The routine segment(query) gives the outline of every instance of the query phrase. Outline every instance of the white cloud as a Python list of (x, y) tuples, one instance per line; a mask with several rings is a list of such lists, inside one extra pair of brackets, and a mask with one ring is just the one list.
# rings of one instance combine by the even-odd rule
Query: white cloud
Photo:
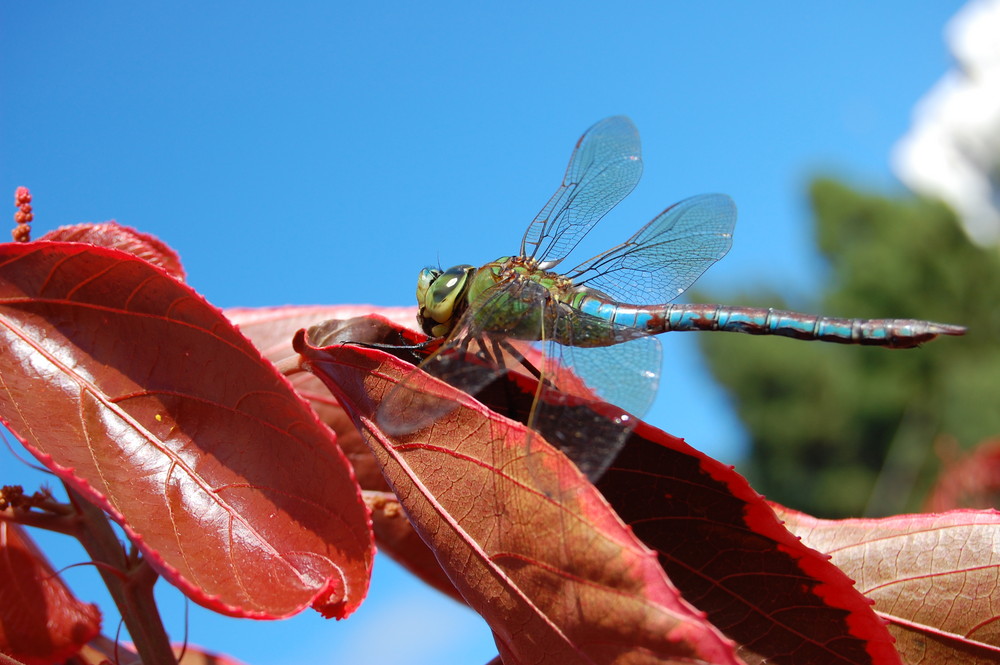
[(972, 0), (950, 21), (946, 29), (946, 38), (957, 61), (957, 67), (944, 76), (916, 106), (912, 130), (895, 146), (893, 166), (898, 177), (914, 191), (941, 198), (950, 204), (960, 216), (970, 236), (982, 244), (1000, 243), (1000, 38), (1000, 0)]

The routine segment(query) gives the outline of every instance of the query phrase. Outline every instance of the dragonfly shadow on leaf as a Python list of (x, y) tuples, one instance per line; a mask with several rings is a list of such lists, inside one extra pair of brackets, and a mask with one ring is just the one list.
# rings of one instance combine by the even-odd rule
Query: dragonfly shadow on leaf
[(377, 412), (376, 422), (385, 433), (395, 437), (408, 435), (442, 420), (457, 408), (457, 402), (446, 396), (434, 379), (441, 380), (470, 394), (494, 412), (531, 427), (568, 457), (593, 481), (602, 474), (630, 434), (635, 422), (629, 414), (598, 399), (582, 380), (569, 369), (546, 372), (557, 384), (540, 378), (537, 366), (546, 362), (541, 351), (533, 345), (509, 340), (493, 340), (497, 344), (474, 345), (474, 349), (462, 354), (453, 349), (432, 355), (433, 341), (378, 317), (359, 317), (353, 319), (328, 321), (309, 329), (309, 341), (315, 345), (355, 344), (379, 349), (411, 364), (422, 364), (386, 395)]

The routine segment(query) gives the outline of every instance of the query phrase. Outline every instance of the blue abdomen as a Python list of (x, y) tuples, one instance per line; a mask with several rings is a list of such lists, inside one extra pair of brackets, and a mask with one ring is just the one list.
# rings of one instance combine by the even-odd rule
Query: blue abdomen
[(777, 335), (800, 339), (852, 344), (885, 346), (895, 348), (911, 348), (930, 340), (941, 334), (960, 335), (966, 331), (963, 327), (911, 319), (849, 319), (818, 316), (768, 308), (733, 307), (717, 305), (673, 305), (645, 307), (617, 303), (589, 294), (577, 301), (577, 306), (581, 311), (609, 322), (654, 334), (671, 331), (713, 331), (736, 332), (758, 335)]

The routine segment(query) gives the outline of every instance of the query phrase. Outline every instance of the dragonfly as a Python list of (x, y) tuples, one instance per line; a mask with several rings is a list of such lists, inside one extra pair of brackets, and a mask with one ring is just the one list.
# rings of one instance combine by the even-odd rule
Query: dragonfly
[[(962, 335), (964, 327), (910, 319), (844, 319), (764, 308), (672, 303), (730, 249), (737, 215), (734, 201), (725, 194), (702, 194), (670, 206), (626, 241), (564, 272), (555, 270), (590, 230), (637, 185), (642, 169), (640, 139), (634, 124), (626, 116), (613, 116), (595, 124), (578, 139), (561, 185), (525, 230), (518, 255), (505, 256), (480, 267), (465, 264), (446, 269), (427, 267), (420, 272), (417, 285), (418, 321), (423, 331), (441, 345), (420, 367), (473, 395), (513, 365), (529, 365), (541, 383), (528, 424), (568, 453), (591, 479), (599, 477), (636, 422), (650, 407), (660, 378), (661, 350), (655, 335), (671, 331), (725, 331), (901, 349), (916, 347), (941, 335)], [(443, 415), (448, 407), (425, 402), (421, 408), (385, 408), (379, 418), (391, 433), (412, 431)], [(563, 407), (567, 391), (577, 398), (588, 393), (618, 409), (585, 422)], [(518, 344), (538, 347), (541, 359), (528, 360)], [(471, 353), (482, 362), (473, 367), (467, 360)]]

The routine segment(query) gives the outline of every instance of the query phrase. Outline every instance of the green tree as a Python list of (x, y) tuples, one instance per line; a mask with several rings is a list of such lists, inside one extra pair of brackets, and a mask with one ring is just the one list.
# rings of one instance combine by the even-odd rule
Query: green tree
[[(1000, 258), (996, 252), (973, 245), (961, 230), (952, 212), (941, 203), (912, 197), (892, 198), (858, 191), (828, 178), (813, 182), (809, 191), (816, 219), (819, 248), (830, 266), (829, 290), (814, 302), (797, 307), (829, 315), (865, 318), (919, 318), (968, 326), (966, 337), (940, 339), (912, 352), (732, 335), (699, 335), (711, 371), (729, 392), (751, 437), (751, 455), (742, 469), (757, 489), (775, 501), (822, 516), (885, 514), (917, 509), (939, 465), (933, 444), (941, 437), (952, 437), (967, 448), (988, 437), (1000, 435), (1000, 297)], [(735, 299), (744, 305), (785, 306), (773, 294), (747, 293)], [(734, 301), (700, 292), (698, 299)]]

